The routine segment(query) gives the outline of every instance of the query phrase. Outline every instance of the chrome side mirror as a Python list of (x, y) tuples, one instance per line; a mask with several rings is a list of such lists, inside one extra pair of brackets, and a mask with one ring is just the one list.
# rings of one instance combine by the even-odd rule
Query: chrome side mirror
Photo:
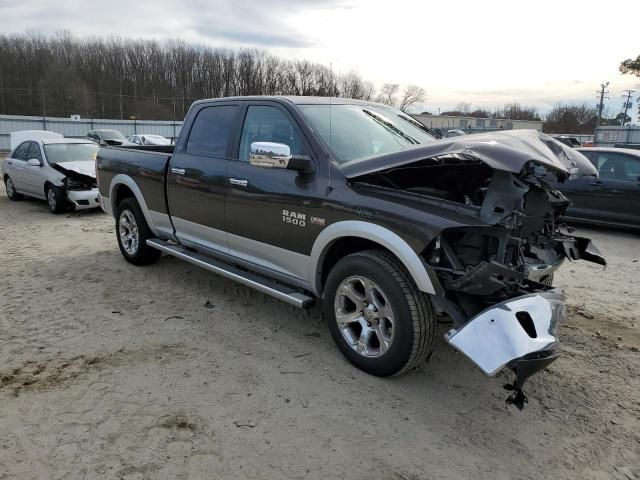
[(40, 161), (38, 159), (32, 158), (27, 161), (27, 165), (29, 166), (36, 167), (41, 167), (42, 165)]
[(282, 168), (286, 169), (291, 158), (290, 146), (284, 144), (271, 142), (251, 142), (249, 159), (251, 164), (258, 167), (275, 168)]
[(249, 159), (251, 164), (254, 166), (266, 168), (277, 168), (295, 170), (303, 174), (313, 174), (315, 170), (314, 164), (310, 156), (304, 155), (291, 155), (291, 151), (289, 146), (281, 143), (265, 142), (252, 142)]

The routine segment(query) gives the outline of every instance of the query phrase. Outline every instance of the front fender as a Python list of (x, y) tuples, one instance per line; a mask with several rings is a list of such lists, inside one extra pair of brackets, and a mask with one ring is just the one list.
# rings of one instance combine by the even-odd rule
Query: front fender
[(356, 237), (372, 241), (384, 247), (393, 253), (402, 263), (411, 275), (419, 290), (425, 293), (434, 294), (435, 289), (427, 271), (427, 267), (416, 252), (399, 235), (384, 227), (369, 222), (352, 220), (333, 223), (322, 231), (314, 243), (311, 254), (309, 277), (314, 293), (320, 296), (322, 289), (320, 274), (322, 265), (327, 252), (334, 242), (344, 237)]

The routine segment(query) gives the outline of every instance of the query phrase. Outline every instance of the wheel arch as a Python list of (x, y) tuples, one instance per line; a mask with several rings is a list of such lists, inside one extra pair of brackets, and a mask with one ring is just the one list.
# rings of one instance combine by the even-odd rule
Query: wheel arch
[(335, 223), (323, 230), (316, 240), (312, 249), (310, 266), (312, 270), (309, 275), (314, 291), (318, 296), (322, 296), (325, 280), (332, 266), (346, 255), (359, 251), (377, 248), (387, 251), (399, 260), (405, 267), (411, 276), (419, 290), (425, 293), (434, 294), (435, 290), (427, 271), (427, 267), (416, 252), (397, 234), (382, 226), (362, 221), (350, 220)]
[(109, 203), (114, 217), (116, 216), (117, 206), (123, 199), (132, 197), (136, 200), (151, 231), (157, 236), (157, 232), (148, 208), (140, 189), (134, 180), (130, 176), (123, 174), (117, 174), (111, 181), (109, 188)]

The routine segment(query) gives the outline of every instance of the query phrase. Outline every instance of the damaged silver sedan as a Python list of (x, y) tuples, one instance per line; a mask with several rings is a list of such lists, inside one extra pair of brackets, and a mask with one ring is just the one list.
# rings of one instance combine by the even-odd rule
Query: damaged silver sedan
[(79, 210), (99, 207), (95, 167), (95, 160), (99, 147), (94, 143), (87, 140), (65, 138), (52, 132), (28, 131), (12, 133), (12, 140), (19, 139), (9, 156), (3, 160), (1, 170), (8, 197), (12, 200), (20, 200), (24, 195), (46, 200), (51, 213), (60, 213), (70, 209)]

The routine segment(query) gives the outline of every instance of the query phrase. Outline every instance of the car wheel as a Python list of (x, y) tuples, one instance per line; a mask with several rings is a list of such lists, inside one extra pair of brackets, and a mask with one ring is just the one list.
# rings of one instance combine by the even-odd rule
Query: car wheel
[(161, 254), (159, 250), (149, 247), (146, 243), (147, 240), (154, 237), (136, 200), (132, 198), (126, 198), (118, 205), (116, 217), (116, 232), (118, 244), (122, 254), (127, 261), (135, 265), (147, 265), (155, 262)]
[(378, 376), (388, 376), (402, 373), (418, 365), (432, 347), (434, 332), (434, 316), (432, 306), (426, 295), (419, 291), (405, 267), (392, 255), (378, 250), (369, 250), (348, 255), (337, 263), (328, 275), (323, 299), (324, 309), (332, 336), (340, 350), (355, 366), (368, 373)]
[(23, 195), (17, 192), (13, 183), (10, 177), (8, 175), (5, 179), (5, 184), (7, 195), (8, 198), (13, 201), (17, 201), (22, 199)]
[(549, 286), (553, 286), (554, 274), (551, 274), (543, 279), (541, 282), (543, 284)]
[(64, 190), (58, 187), (52, 185), (48, 185), (46, 189), (46, 197), (49, 210), (53, 213), (57, 214), (65, 211), (67, 204), (66, 194)]

